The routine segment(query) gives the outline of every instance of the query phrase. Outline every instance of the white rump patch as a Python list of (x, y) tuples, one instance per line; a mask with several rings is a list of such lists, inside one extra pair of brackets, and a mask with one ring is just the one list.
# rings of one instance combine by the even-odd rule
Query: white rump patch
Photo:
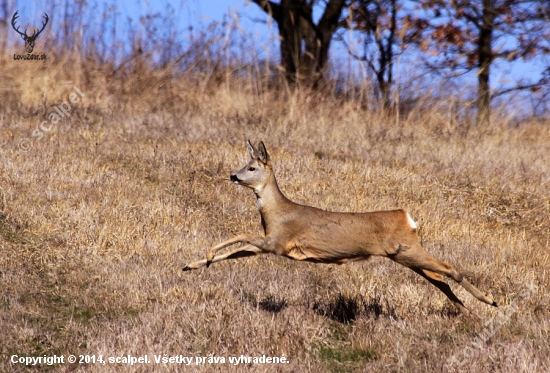
[(407, 217), (409, 224), (410, 225), (412, 229), (416, 230), (417, 229), (417, 225), (415, 221), (413, 220), (409, 214), (410, 213), (407, 213)]

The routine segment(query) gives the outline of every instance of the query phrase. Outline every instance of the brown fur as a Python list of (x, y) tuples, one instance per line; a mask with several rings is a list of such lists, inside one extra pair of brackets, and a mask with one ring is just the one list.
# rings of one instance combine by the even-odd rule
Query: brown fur
[[(189, 264), (183, 270), (196, 269), (223, 260), (269, 253), (301, 261), (342, 264), (350, 261), (365, 260), (372, 256), (386, 257), (415, 271), (443, 292), (462, 313), (470, 312), (443, 280), (442, 276), (448, 277), (460, 284), (477, 299), (490, 305), (497, 306), (491, 296), (485, 294), (465, 280), (462, 274), (456, 270), (448, 263), (437, 260), (428, 254), (421, 246), (415, 226), (405, 210), (382, 211), (363, 213), (353, 213), (331, 212), (295, 203), (286, 198), (279, 189), (265, 145), (261, 141), (257, 150), (248, 142), (249, 151), (252, 159), (244, 168), (230, 176), (233, 182), (253, 189), (256, 195), (265, 236), (240, 235), (215, 246), (208, 251), (206, 259)], [(216, 255), (219, 250), (236, 243), (248, 244), (222, 255)]]

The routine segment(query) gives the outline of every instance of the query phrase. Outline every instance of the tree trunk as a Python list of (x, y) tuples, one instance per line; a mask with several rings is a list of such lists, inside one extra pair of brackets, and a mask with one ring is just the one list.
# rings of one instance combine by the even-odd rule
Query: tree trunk
[(385, 64), (376, 74), (378, 86), (383, 106), (383, 108), (386, 112), (390, 112), (392, 108), (391, 95), (391, 82), (386, 79), (386, 70), (387, 66)]
[(338, 25), (339, 18), (346, 0), (328, 0), (324, 13), (317, 25), (313, 21), (313, 2), (302, 0), (281, 0), (280, 4), (265, 0), (253, 0), (258, 5), (276, 21), (279, 29), (280, 43), (281, 64), (287, 81), (291, 87), (301, 86), (316, 89), (321, 81), (323, 71), (327, 63), (331, 39)]
[(281, 18), (277, 20), (280, 38), (280, 46), (281, 62), (287, 82), (292, 86), (298, 84), (298, 72), (300, 64), (301, 46), (300, 18), (299, 11), (301, 5), (299, 2), (287, 1), (282, 1), (280, 5), (280, 10)]
[(489, 77), (490, 71), (490, 64), (482, 65), (480, 63), (480, 68), (478, 78), (478, 91), (477, 104), (477, 116), (476, 121), (477, 125), (488, 125), (490, 122), (490, 116), (491, 112), (490, 101), (491, 100), (490, 89)]
[(488, 125), (490, 122), (491, 107), (490, 106), (491, 97), (490, 86), (490, 67), (493, 60), (492, 47), (492, 40), (494, 25), (494, 20), (495, 14), (492, 10), (491, 5), (491, 0), (483, 0), (483, 14), (478, 43), (478, 86), (477, 109), (477, 116), (476, 121), (477, 125)]

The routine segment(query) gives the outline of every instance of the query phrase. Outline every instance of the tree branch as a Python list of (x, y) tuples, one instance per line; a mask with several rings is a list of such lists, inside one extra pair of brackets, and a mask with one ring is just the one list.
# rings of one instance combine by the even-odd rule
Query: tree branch
[(340, 15), (342, 14), (342, 10), (345, 5), (347, 1), (345, 0), (330, 0), (327, 4), (324, 12), (320, 20), (318, 25), (321, 30), (328, 29), (332, 31), (338, 27)]
[(281, 8), (279, 4), (272, 2), (274, 1), (262, 0), (251, 0), (256, 4), (266, 13), (274, 19), (278, 24), (281, 19)]
[(512, 92), (516, 91), (534, 89), (541, 88), (544, 84), (544, 82), (538, 82), (536, 83), (523, 85), (519, 85), (514, 87), (502, 90), (495, 93), (491, 96), (492, 99)]

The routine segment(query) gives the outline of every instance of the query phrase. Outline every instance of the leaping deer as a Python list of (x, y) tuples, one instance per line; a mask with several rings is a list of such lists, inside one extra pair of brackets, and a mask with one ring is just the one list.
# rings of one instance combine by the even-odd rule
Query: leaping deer
[(46, 12), (43, 17), (44, 19), (42, 27), (39, 31), (34, 29), (32, 36), (27, 35), (27, 28), (24, 33), (19, 31), (19, 27), (16, 27), (16, 21), (19, 16), (17, 10), (13, 15), (11, 23), (13, 28), (17, 33), (21, 35), (22, 38), (25, 42), (25, 48), (28, 53), (32, 53), (34, 48), (34, 44), (36, 40), (40, 34), (45, 28), (48, 22), (49, 18)]
[[(191, 263), (184, 267), (184, 271), (195, 269), (228, 259), (234, 259), (268, 253), (287, 257), (291, 259), (319, 263), (332, 263), (341, 264), (352, 261), (365, 260), (372, 256), (386, 257), (413, 270), (443, 292), (462, 313), (470, 312), (453, 292), (442, 276), (449, 277), (458, 283), (480, 301), (496, 307), (496, 302), (467, 281), (465, 277), (448, 263), (433, 258), (422, 248), (417, 233), (417, 225), (405, 210), (382, 211), (362, 213), (353, 213), (331, 212), (308, 206), (295, 203), (285, 197), (279, 189), (268, 153), (263, 142), (260, 142), (257, 151), (248, 140), (247, 144), (251, 159), (242, 169), (230, 176), (231, 182), (253, 189), (256, 196), (265, 237), (244, 234), (234, 237), (211, 248), (207, 253), (206, 259)], [(221, 249), (237, 243), (247, 244), (221, 255), (216, 255)]]

